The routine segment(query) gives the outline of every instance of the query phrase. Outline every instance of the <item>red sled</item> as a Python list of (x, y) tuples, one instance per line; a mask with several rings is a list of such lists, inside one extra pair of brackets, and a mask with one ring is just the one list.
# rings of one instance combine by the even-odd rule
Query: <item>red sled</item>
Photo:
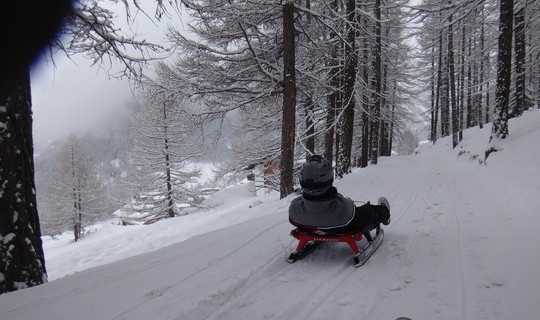
[(344, 242), (348, 244), (355, 254), (353, 258), (355, 267), (359, 267), (365, 263), (380, 245), (384, 236), (384, 231), (379, 227), (376, 228), (376, 233), (373, 238), (368, 232), (364, 236), (369, 243), (361, 249), (358, 246), (357, 242), (363, 239), (363, 234), (357, 231), (349, 232), (337, 235), (320, 235), (303, 231), (298, 228), (291, 231), (291, 236), (299, 240), (297, 248), (295, 252), (291, 253), (287, 260), (289, 263), (293, 263), (309, 253), (322, 242)]

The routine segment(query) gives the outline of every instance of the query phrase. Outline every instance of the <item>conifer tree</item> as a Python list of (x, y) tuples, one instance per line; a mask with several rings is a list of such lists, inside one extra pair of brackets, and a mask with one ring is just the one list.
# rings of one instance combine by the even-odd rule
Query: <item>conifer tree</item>
[(0, 294), (44, 283), (47, 279), (41, 239), (41, 235), (35, 192), (32, 133), (31, 105), (29, 71), (27, 67), (10, 74), (11, 83), (0, 86)]
[(147, 99), (148, 103), (137, 112), (130, 134), (130, 158), (129, 163), (133, 176), (132, 182), (136, 198), (133, 209), (145, 213), (144, 220), (172, 217), (181, 214), (181, 204), (198, 204), (200, 200), (187, 184), (200, 174), (196, 168), (188, 168), (189, 160), (200, 155), (201, 149), (198, 145), (200, 134), (194, 121), (190, 119), (189, 104), (180, 105), (168, 94), (157, 87), (150, 84), (147, 90)]
[[(496, 101), (495, 106), (495, 118), (493, 122), (492, 131), (490, 142), (494, 139), (505, 139), (508, 134), (508, 121), (510, 109), (510, 99), (511, 69), (513, 22), (513, 10), (514, 0), (500, 0), (499, 33), (499, 37), (497, 71), (497, 84), (495, 97)], [(496, 151), (496, 147), (492, 147), (490, 151)]]
[(83, 228), (89, 224), (105, 218), (108, 200), (105, 193), (104, 188), (97, 175), (88, 161), (87, 157), (82, 150), (79, 139), (74, 135), (70, 135), (67, 141), (62, 147), (58, 156), (57, 167), (50, 180), (51, 184), (48, 189), (49, 198), (54, 214), (53, 222), (55, 225), (54, 229), (58, 232), (66, 230), (73, 230), (75, 242), (79, 240), (83, 233)]

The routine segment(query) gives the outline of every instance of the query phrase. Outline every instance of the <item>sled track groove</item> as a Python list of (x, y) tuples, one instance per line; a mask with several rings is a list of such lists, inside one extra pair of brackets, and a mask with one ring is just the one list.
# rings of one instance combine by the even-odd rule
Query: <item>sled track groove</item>
[(325, 309), (327, 306), (327, 302), (334, 298), (339, 291), (343, 286), (343, 284), (350, 280), (353, 273), (357, 271), (350, 263), (350, 259), (347, 259), (347, 263), (336, 266), (335, 270), (329, 278), (334, 280), (337, 276), (342, 277), (337, 281), (332, 281), (332, 289), (321, 290), (319, 294), (311, 297), (310, 302), (316, 302), (316, 307), (312, 309), (308, 308), (306, 311), (306, 314), (302, 315), (302, 319), (313, 319), (315, 315), (319, 314), (321, 309)]
[[(199, 319), (221, 319), (222, 315), (226, 315), (231, 309), (235, 309), (236, 306), (243, 304), (247, 300), (246, 298), (258, 293), (269, 284), (275, 282), (277, 278), (282, 276), (295, 266), (285, 262), (285, 258), (284, 251), (279, 251), (269, 258), (266, 264), (254, 269), (250, 270), (248, 275), (229, 297), (230, 298), (220, 303), (211, 311), (207, 315)], [(273, 264), (282, 259), (284, 263), (280, 264), (280, 266), (274, 266)], [(265, 280), (260, 281), (261, 277)]]
[[(164, 293), (168, 290), (175, 287), (180, 286), (183, 282), (208, 270), (219, 265), (219, 262), (225, 260), (241, 250), (265, 233), (283, 223), (283, 221), (279, 221), (261, 230), (242, 242), (242, 244), (229, 251), (220, 257), (208, 262), (205, 266), (194, 271), (177, 280), (170, 283), (164, 288), (161, 289)], [(230, 286), (235, 288), (230, 293), (231, 296), (240, 290), (247, 284), (254, 275), (258, 269), (253, 269), (247, 277), (241, 279)], [(139, 308), (144, 305), (140, 305), (135, 307), (125, 310), (114, 317), (111, 320), (127, 319)], [(203, 318), (197, 318), (200, 319), (207, 319), (224, 305), (227, 303), (225, 302), (219, 302), (211, 312)], [(269, 261), (275, 260), (282, 255), (282, 252), (278, 252), (269, 258)], [(204, 303), (205, 299), (199, 302)], [(264, 269), (264, 265), (260, 269)], [(157, 265), (161, 265), (161, 263), (156, 264)]]
[[(408, 201), (401, 209), (401, 214), (398, 216), (392, 215), (392, 220), (389, 226), (399, 225), (402, 219), (406, 216), (410, 209), (414, 207), (414, 205), (418, 200), (428, 178), (428, 174), (424, 174), (422, 178), (418, 183), (414, 183), (415, 187), (413, 192), (412, 192), (410, 197), (408, 197)], [(393, 208), (391, 201), (390, 203), (390, 207)], [(410, 181), (413, 179), (407, 179)]]
[(446, 183), (447, 194), (449, 195), (448, 200), (452, 209), (452, 214), (455, 219), (457, 228), (456, 232), (457, 234), (457, 245), (459, 252), (459, 265), (460, 275), (461, 297), (461, 307), (462, 319), (469, 319), (467, 314), (469, 309), (468, 307), (469, 301), (469, 297), (468, 291), (466, 285), (468, 282), (466, 278), (466, 274), (464, 262), (463, 252), (464, 248), (463, 243), (463, 231), (462, 222), (458, 212), (453, 198), (453, 194)]

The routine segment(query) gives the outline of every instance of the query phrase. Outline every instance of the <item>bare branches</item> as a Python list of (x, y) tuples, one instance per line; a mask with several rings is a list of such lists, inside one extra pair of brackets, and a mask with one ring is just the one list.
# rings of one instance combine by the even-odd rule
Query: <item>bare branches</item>
[[(77, 3), (72, 9), (63, 32), (67, 37), (56, 40), (55, 45), (62, 50), (69, 56), (75, 54), (83, 54), (93, 61), (93, 65), (108, 66), (110, 72), (113, 65), (119, 61), (122, 66), (121, 70), (113, 73), (115, 77), (126, 77), (140, 79), (148, 62), (158, 59), (160, 54), (167, 50), (163, 46), (138, 39), (136, 35), (128, 35), (115, 25), (115, 16), (112, 11), (101, 6), (95, 1)], [(127, 0), (123, 0), (126, 10), (127, 17), (131, 20), (131, 14)], [(143, 12), (137, 0), (133, 0), (133, 4), (139, 11)]]

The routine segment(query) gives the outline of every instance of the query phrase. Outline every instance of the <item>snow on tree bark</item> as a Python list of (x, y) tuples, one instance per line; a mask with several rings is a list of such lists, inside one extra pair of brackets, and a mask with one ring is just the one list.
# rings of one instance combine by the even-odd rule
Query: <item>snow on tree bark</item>
[(448, 36), (448, 64), (450, 100), (451, 112), (452, 134), (453, 147), (455, 148), (459, 142), (459, 114), (458, 105), (456, 99), (455, 72), (454, 50), (453, 39), (452, 15), (450, 15), (448, 23), (449, 23)]
[(526, 46), (525, 23), (525, 6), (521, 5), (515, 13), (514, 19), (515, 25), (514, 32), (515, 46), (514, 44), (515, 58), (515, 100), (511, 112), (511, 116), (520, 116), (528, 107), (526, 97), (526, 70), (525, 66), (526, 60)]
[(371, 160), (372, 164), (377, 164), (380, 151), (379, 148), (380, 126), (382, 83), (382, 61), (381, 24), (381, 0), (375, 0), (374, 13), (376, 21), (375, 26), (376, 41), (374, 51), (375, 58), (374, 62), (373, 95), (374, 106), (373, 111), (370, 131), (371, 143)]
[(40, 226), (36, 201), (34, 177), (31, 107), (29, 68), (22, 68), (13, 74), (11, 84), (0, 87), (0, 239), (0, 273), (4, 275), (0, 280), (0, 293), (3, 293), (41, 284), (47, 281), (44, 256), (42, 247)]
[[(508, 123), (510, 96), (511, 72), (512, 44), (513, 16), (513, 0), (500, 0), (499, 36), (497, 71), (497, 79), (495, 111), (495, 118), (493, 122), (492, 131), (490, 138), (490, 143), (495, 139), (505, 139), (508, 134)], [(497, 147), (492, 147), (493, 152)]]
[(348, 0), (346, 6), (348, 24), (347, 29), (344, 55), (345, 59), (343, 75), (344, 79), (344, 95), (343, 100), (345, 104), (345, 109), (340, 119), (339, 152), (337, 155), (336, 170), (336, 175), (341, 177), (351, 171), (351, 156), (352, 150), (353, 130), (355, 106), (355, 96), (354, 92), (356, 76), (356, 65), (357, 61), (355, 49), (356, 49), (355, 42), (356, 28), (354, 27), (356, 22), (355, 11), (355, 0)]
[(280, 175), (281, 179), (280, 188), (280, 196), (282, 199), (294, 191), (293, 175), (294, 153), (295, 135), (296, 84), (295, 75), (295, 49), (294, 6), (294, 2), (288, 2), (283, 5), (283, 45), (284, 67), (283, 92), (283, 104), (282, 125), (281, 146)]

